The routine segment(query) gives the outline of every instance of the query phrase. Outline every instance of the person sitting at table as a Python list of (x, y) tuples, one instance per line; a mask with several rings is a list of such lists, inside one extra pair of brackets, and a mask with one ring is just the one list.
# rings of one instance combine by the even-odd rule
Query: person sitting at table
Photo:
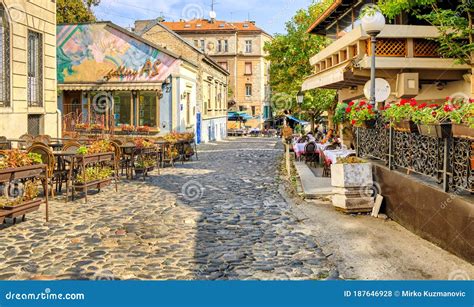
[(322, 141), (321, 143), (323, 144), (332, 143), (335, 141), (334, 130), (332, 129), (330, 129), (325, 137)]
[(309, 142), (313, 142), (317, 140), (315, 138), (313, 132), (309, 132), (307, 135), (308, 140)]

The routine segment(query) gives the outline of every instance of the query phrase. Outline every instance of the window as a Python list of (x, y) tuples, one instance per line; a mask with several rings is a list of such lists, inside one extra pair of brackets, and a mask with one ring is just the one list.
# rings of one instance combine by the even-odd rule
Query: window
[(200, 47), (201, 51), (205, 51), (205, 40), (200, 40)]
[(226, 52), (227, 54), (228, 50), (228, 40), (224, 40), (223, 43), (224, 41), (224, 52)]
[(219, 62), (218, 64), (224, 69), (228, 71), (228, 62)]
[(140, 92), (139, 99), (139, 117), (138, 115), (139, 125), (142, 126), (157, 127), (157, 97), (155, 92)]
[(245, 65), (245, 75), (252, 75), (252, 63), (250, 62), (246, 62)]
[(131, 122), (132, 116), (132, 111), (131, 92), (116, 92), (114, 95), (114, 118), (115, 126), (118, 127), (122, 125), (130, 125), (133, 123)]
[(42, 35), (39, 33), (31, 31), (28, 31), (28, 84), (27, 88), (28, 92), (28, 106), (33, 107), (43, 107), (42, 87), (43, 69), (42, 39)]
[(194, 40), (194, 47), (199, 48), (199, 40)]
[(218, 84), (215, 84), (215, 96), (214, 109), (216, 110), (218, 107), (218, 100), (219, 102), (218, 93)]
[(42, 115), (33, 114), (29, 114), (27, 118), (28, 121), (27, 126), (28, 134), (32, 135), (33, 136), (37, 136), (42, 134), (42, 128), (41, 130), (42, 125), (43, 117)]
[(211, 103), (212, 89), (211, 84), (208, 84), (208, 99), (207, 110), (210, 111), (211, 111), (212, 108)]
[(222, 40), (218, 40), (218, 45), (217, 50), (218, 52), (222, 52), (223, 49)]
[(248, 97), (252, 96), (252, 86), (251, 84), (247, 84), (245, 85), (246, 91), (246, 96)]
[(245, 43), (245, 52), (248, 53), (252, 53), (252, 40), (246, 40)]
[(256, 114), (256, 107), (254, 106), (251, 107), (252, 116), (255, 116)]
[(0, 70), (0, 107), (10, 107), (10, 43), (9, 26), (7, 20), (6, 14), (3, 6), (0, 6)]

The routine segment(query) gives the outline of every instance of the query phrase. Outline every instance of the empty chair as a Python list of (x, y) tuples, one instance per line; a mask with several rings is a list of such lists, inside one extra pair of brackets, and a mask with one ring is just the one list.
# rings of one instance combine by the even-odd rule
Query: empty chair
[(307, 163), (311, 163), (315, 164), (316, 163), (319, 156), (319, 155), (316, 150), (317, 148), (315, 143), (313, 142), (311, 142), (305, 145), (305, 147), (303, 156), (304, 156), (306, 164)]
[(49, 181), (47, 184), (51, 185), (51, 193), (54, 198), (54, 191), (53, 187), (55, 180), (57, 181), (59, 177), (55, 172), (55, 159), (52, 150), (46, 145), (40, 142), (34, 142), (28, 149), (28, 153), (35, 153), (41, 155), (42, 160), (43, 164), (47, 164), (48, 180)]

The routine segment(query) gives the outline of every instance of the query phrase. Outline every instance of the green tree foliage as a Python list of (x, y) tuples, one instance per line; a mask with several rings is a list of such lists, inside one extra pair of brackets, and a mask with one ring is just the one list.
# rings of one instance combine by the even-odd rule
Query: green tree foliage
[[(411, 14), (419, 19), (427, 22), (432, 25), (437, 27), (441, 35), (436, 39), (440, 44), (439, 52), (445, 57), (454, 58), (458, 59), (460, 63), (467, 63), (472, 65), (474, 61), (474, 36), (473, 23), (474, 1), (470, 0), (461, 0), (447, 8), (446, 1), (434, 0), (379, 0), (378, 4), (382, 11), (388, 18), (392, 19), (403, 13)], [(442, 7), (443, 1), (445, 5)]]
[(57, 0), (57, 24), (69, 23), (92, 22), (96, 20), (96, 19), (91, 9), (93, 6), (97, 6), (101, 0)]
[[(325, 0), (312, 5), (307, 9), (299, 10), (293, 18), (286, 23), (286, 34), (277, 34), (271, 42), (266, 44), (265, 49), (269, 54), (267, 58), (272, 63), (270, 70), (272, 93), (272, 101), (274, 109), (278, 112), (286, 111), (295, 112), (300, 110), (296, 103), (296, 96), (301, 88), (304, 78), (313, 74), (313, 69), (308, 60), (325, 47), (330, 42), (324, 37), (313, 35), (305, 33), (310, 26), (325, 10), (333, 1)], [(306, 119), (313, 120), (323, 112), (329, 108), (335, 107), (335, 91), (329, 90), (313, 90), (305, 93), (305, 98), (302, 108), (302, 113)]]

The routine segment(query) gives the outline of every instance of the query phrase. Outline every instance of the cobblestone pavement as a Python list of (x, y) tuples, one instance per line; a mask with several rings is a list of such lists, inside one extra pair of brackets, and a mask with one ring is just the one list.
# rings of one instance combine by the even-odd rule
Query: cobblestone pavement
[(317, 246), (313, 237), (306, 236), (303, 229), (291, 212), (291, 208), (278, 193), (278, 161), (282, 152), (275, 139), (240, 139), (200, 146), (199, 160), (163, 170), (160, 176), (156, 173), (145, 181), (120, 182), (118, 194), (110, 187), (90, 197), (87, 205), (80, 200), (67, 204), (59, 200), (51, 203), (50, 223), (44, 223), (43, 210), (29, 215), (26, 221), (15, 225), (0, 226), (0, 279), (156, 279), (160, 280), (221, 279), (314, 279), (337, 278), (338, 272)]

